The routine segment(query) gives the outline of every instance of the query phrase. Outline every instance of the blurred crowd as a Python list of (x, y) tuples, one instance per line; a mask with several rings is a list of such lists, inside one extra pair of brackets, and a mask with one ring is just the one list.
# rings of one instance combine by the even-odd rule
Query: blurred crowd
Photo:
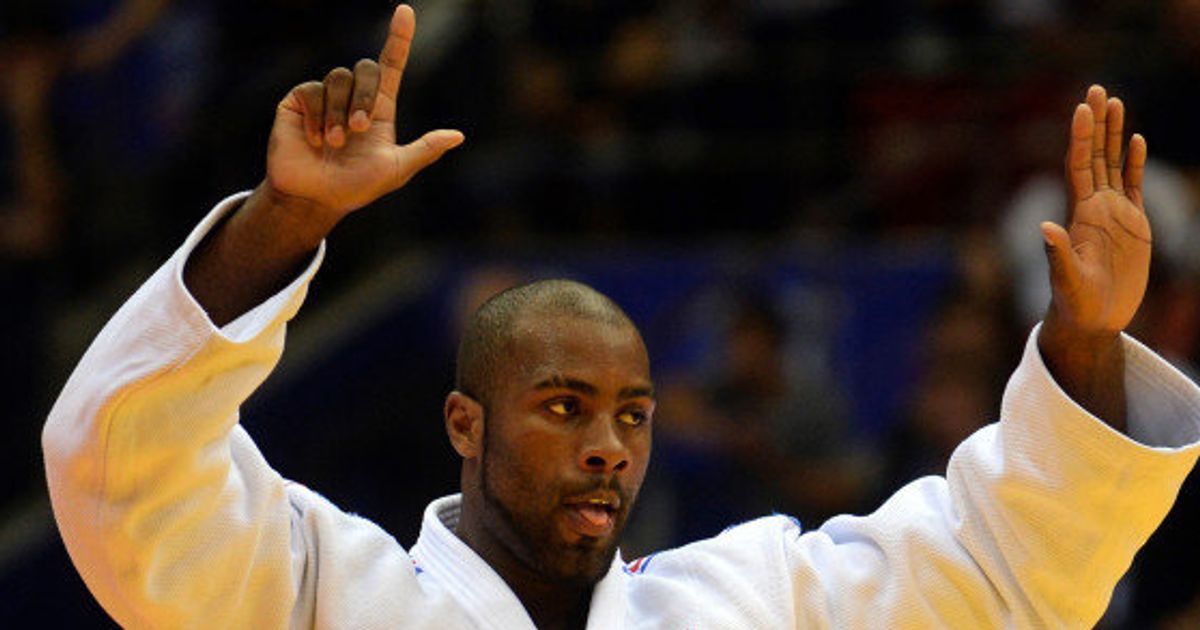
[[(400, 101), (402, 138), (435, 126), (463, 128), (468, 144), (406, 189), (341, 227), (319, 291), (333, 296), (403, 249), (459, 261), (473, 252), (540, 251), (569, 260), (634, 249), (676, 252), (694, 261), (710, 248), (722, 281), (685, 290), (646, 328), (650, 346), (683, 347), (657, 366), (660, 396), (655, 462), (629, 542), (635, 551), (714, 534), (730, 523), (772, 511), (794, 514), (811, 528), (835, 513), (868, 511), (902, 484), (922, 474), (940, 474), (956, 443), (996, 416), (1002, 389), (1049, 297), (1038, 221), (1063, 218), (1065, 194), (1060, 175), (1069, 113), (1090, 83), (1101, 82), (1128, 104), (1128, 126), (1149, 139), (1146, 197), (1157, 243), (1150, 290), (1131, 332), (1189, 373), (1200, 358), (1200, 250), (1195, 250), (1200, 189), (1200, 0), (909, 0), (885, 3), (843, 0), (413, 0), (420, 26)], [(85, 0), (5, 0), (0, 6), (0, 285), (5, 349), (0, 362), (6, 440), (0, 440), (0, 520), (45, 493), (37, 444), (42, 419), (72, 365), (107, 316), (221, 196), (257, 185), (274, 106), (292, 85), (376, 53), (393, 2), (380, 0)], [(1200, 627), (1200, 548), (1189, 539), (1200, 523), (1200, 496), (1189, 481), (1174, 512), (1118, 590), (1107, 626)], [(755, 270), (780, 270), (779, 251), (851, 265), (860, 257), (887, 266), (898, 250), (937, 263), (940, 274), (910, 291), (912, 318), (881, 342), (848, 333), (847, 277), (827, 269), (809, 283), (743, 281)], [(525, 271), (491, 265), (463, 280), (457, 300), (469, 305), (525, 276)], [(440, 398), (447, 382), (396, 375), (395, 380), (417, 382)], [(862, 404), (875, 387), (898, 392), (881, 404)], [(899, 351), (871, 354), (878, 345), (895, 342)]]

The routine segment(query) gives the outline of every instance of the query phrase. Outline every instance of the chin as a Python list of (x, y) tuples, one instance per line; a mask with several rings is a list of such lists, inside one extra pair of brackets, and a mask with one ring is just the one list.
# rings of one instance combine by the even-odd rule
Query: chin
[(575, 537), (568, 534), (556, 536), (557, 540), (544, 544), (540, 547), (537, 560), (543, 574), (553, 579), (576, 584), (594, 584), (606, 575), (616, 554), (619, 535), (619, 530), (603, 538)]
[(552, 556), (543, 558), (544, 573), (554, 579), (577, 584), (593, 585), (607, 574), (616, 552), (616, 544), (602, 546), (582, 546), (574, 545), (555, 553), (549, 550)]

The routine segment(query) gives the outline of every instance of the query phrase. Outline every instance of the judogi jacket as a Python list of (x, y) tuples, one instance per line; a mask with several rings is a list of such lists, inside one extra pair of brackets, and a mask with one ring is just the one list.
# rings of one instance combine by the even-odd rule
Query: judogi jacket
[[(129, 628), (532, 629), (531, 618), (501, 578), (453, 533), (460, 502), (455, 495), (434, 501), (426, 511), (419, 540), (407, 551), (376, 524), (340, 510), (321, 496), (273, 471), (239, 422), (238, 407), (270, 373), (283, 351), (286, 324), (297, 312), (325, 250), (288, 287), (221, 329), (214, 326), (181, 281), (184, 262), (197, 243), (242, 197), (225, 199), (106, 325), (71, 376), (43, 430), (45, 463), (55, 518), (71, 558), (92, 593), (117, 621)], [(1000, 420), (976, 432), (956, 449), (945, 476), (921, 478), (903, 488), (869, 516), (837, 516), (811, 532), (786, 516), (771, 516), (732, 527), (716, 537), (626, 563), (618, 556), (593, 593), (588, 628), (1080, 628), (1093, 626), (1135, 553), (1163, 519), (1200, 451), (1200, 389), (1132, 338), (1125, 338), (1128, 436), (1116, 432), (1077, 405), (1056, 385), (1038, 354), (1035, 328), (1003, 398)]]

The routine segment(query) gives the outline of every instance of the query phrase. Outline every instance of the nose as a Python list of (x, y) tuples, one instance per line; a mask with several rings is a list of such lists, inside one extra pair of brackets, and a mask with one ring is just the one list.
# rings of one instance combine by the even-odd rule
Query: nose
[(630, 450), (621, 438), (613, 418), (606, 414), (598, 414), (591, 419), (583, 436), (583, 441), (578, 460), (581, 469), (589, 473), (611, 474), (622, 471), (629, 467), (631, 455)]

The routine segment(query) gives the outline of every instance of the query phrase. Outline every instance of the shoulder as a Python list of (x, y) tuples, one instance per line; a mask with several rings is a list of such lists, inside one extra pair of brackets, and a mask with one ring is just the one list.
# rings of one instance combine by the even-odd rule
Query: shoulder
[(787, 547), (800, 536), (801, 526), (795, 518), (782, 515), (771, 515), (731, 526), (717, 536), (635, 559), (625, 565), (625, 572), (635, 577), (644, 576), (656, 578), (727, 585), (731, 582), (754, 582), (762, 578), (778, 577), (787, 573)]
[(679, 627), (699, 624), (706, 627), (748, 627), (774, 627), (782, 619), (791, 619), (793, 614), (787, 555), (788, 541), (800, 536), (800, 524), (793, 518), (781, 515), (772, 515), (732, 526), (717, 536), (636, 559), (626, 564), (624, 570), (631, 576), (628, 583), (631, 619), (640, 627)]
[(780, 548), (783, 543), (798, 538), (802, 531), (802, 526), (796, 517), (779, 514), (775, 514), (729, 526), (718, 535), (676, 548), (650, 554), (625, 563), (624, 571), (631, 575), (641, 575), (651, 571), (654, 564), (663, 569), (701, 563), (727, 564), (745, 558), (755, 558), (760, 564), (763, 559), (762, 553), (773, 548)]

